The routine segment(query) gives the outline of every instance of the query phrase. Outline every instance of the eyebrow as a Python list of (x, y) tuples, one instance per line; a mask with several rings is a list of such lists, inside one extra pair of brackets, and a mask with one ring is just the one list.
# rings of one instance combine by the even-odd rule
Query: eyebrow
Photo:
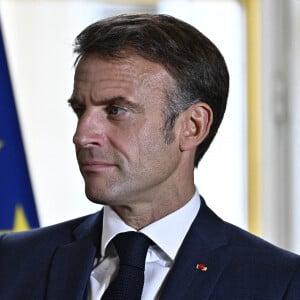
[[(115, 96), (115, 97), (104, 99), (100, 102), (100, 100), (98, 105), (101, 106), (118, 105), (127, 107), (130, 109), (134, 110), (139, 113), (144, 111), (144, 105), (137, 103), (135, 103), (129, 100), (122, 96)], [(80, 106), (85, 104), (82, 101), (75, 97), (72, 97), (67, 101), (71, 107), (78, 105)]]

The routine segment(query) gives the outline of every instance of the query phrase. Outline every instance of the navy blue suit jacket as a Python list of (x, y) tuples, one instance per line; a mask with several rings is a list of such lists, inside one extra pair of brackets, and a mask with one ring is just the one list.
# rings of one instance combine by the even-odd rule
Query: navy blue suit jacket
[[(272, 245), (236, 227), (221, 220), (202, 202), (201, 208), (186, 237), (176, 257), (175, 263), (162, 286), (160, 300), (191, 300), (195, 299), (204, 300), (277, 300), (281, 299), (290, 300), (300, 300), (300, 257)], [(0, 300), (40, 300), (44, 299), (59, 300), (80, 300), (85, 298), (90, 275), (95, 257), (99, 248), (102, 219), (102, 212), (45, 228), (33, 230), (27, 232), (5, 235), (0, 238)], [(206, 271), (196, 268), (196, 264), (203, 264), (207, 269)]]

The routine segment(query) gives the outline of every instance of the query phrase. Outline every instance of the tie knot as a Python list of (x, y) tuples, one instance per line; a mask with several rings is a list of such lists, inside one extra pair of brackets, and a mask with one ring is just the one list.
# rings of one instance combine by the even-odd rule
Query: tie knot
[(124, 232), (126, 233), (121, 233), (116, 236), (113, 240), (114, 245), (119, 256), (120, 261), (120, 265), (126, 265), (133, 266), (139, 268), (144, 269), (145, 265), (145, 261), (148, 248), (152, 241), (145, 235), (141, 233), (135, 232)]

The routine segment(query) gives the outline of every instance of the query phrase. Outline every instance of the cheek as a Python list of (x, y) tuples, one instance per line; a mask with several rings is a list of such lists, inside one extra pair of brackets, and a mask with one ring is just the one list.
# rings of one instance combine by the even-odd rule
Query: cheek
[(112, 151), (116, 152), (123, 157), (126, 161), (133, 162), (138, 160), (141, 153), (142, 148), (145, 147), (144, 144), (147, 139), (147, 135), (145, 132), (144, 128), (139, 125), (134, 126), (128, 126), (124, 127), (120, 126), (116, 128), (112, 128), (108, 134), (108, 138), (112, 147)]
[(167, 150), (167, 146), (162, 129), (161, 120), (154, 121), (152, 120), (146, 119), (139, 122), (134, 122), (128, 126), (120, 126), (110, 129), (109, 139), (115, 151), (119, 152), (128, 161), (132, 164), (147, 164), (147, 161), (152, 161), (159, 160), (159, 156), (164, 154)]
[(167, 145), (165, 141), (163, 133), (159, 127), (155, 127), (154, 131), (152, 127), (149, 131), (146, 130), (141, 133), (136, 141), (136, 147), (138, 151), (139, 160), (138, 158), (140, 164), (146, 166), (153, 168), (157, 168), (157, 170), (161, 169), (165, 163), (166, 158), (172, 151), (174, 145)]
[(163, 134), (161, 128), (159, 121), (155, 122), (157, 123), (152, 122), (154, 123), (149, 124), (146, 123), (138, 129), (137, 130), (134, 138), (137, 143), (137, 145), (140, 149), (140, 151), (145, 150), (146, 152), (150, 152), (155, 149), (159, 147), (161, 147), (162, 142), (164, 142)]

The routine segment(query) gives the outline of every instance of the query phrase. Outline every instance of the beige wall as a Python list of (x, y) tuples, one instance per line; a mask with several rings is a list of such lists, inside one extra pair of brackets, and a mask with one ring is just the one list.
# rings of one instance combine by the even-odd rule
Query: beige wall
[(265, 237), (281, 246), (291, 249), (300, 253), (300, 161), (299, 155), (300, 151), (300, 80), (300, 22), (300, 0), (262, 0), (262, 67), (262, 99), (263, 133), (263, 233)]

